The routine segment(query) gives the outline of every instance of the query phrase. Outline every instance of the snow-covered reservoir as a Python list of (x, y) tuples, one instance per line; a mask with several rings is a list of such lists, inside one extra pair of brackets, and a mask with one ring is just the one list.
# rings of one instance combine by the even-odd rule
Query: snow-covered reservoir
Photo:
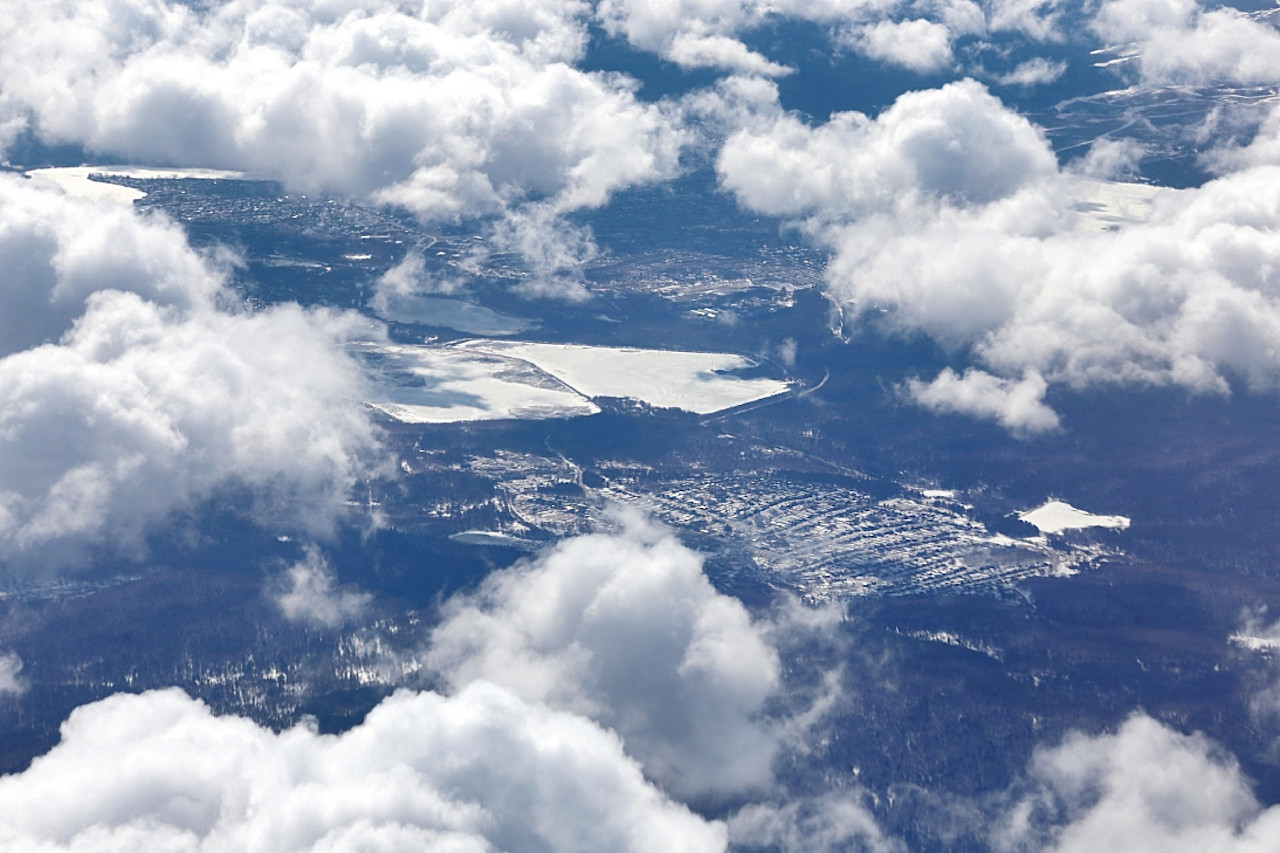
[(708, 414), (782, 394), (791, 388), (785, 381), (763, 378), (746, 379), (734, 376), (728, 372), (756, 367), (756, 362), (743, 356), (732, 354), (604, 347), (580, 345), (481, 340), (459, 343), (459, 348), (519, 359), (534, 365), (588, 397), (633, 398), (657, 407), (676, 408), (699, 414)]
[(80, 166), (37, 169), (26, 173), (33, 179), (56, 185), (67, 194), (95, 201), (106, 201), (128, 205), (146, 196), (146, 192), (134, 188), (92, 179), (91, 176), (119, 176), (140, 179), (243, 179), (245, 173), (197, 168), (160, 168), (129, 166)]
[(1059, 533), (1066, 530), (1100, 527), (1118, 529), (1127, 529), (1130, 524), (1130, 519), (1123, 516), (1096, 515), (1076, 508), (1065, 502), (1058, 500), (1050, 500), (1038, 508), (1018, 514), (1020, 519), (1035, 526), (1042, 534)]
[(438, 423), (506, 419), (540, 419), (589, 415), (601, 411), (592, 398), (604, 396), (636, 399), (652, 405), (708, 414), (788, 392), (788, 383), (773, 379), (745, 379), (721, 372), (753, 367), (755, 363), (745, 357), (729, 354), (514, 342), (477, 339), (441, 346), (364, 343), (353, 345), (352, 352), (366, 364), (373, 378), (374, 392), (366, 403), (391, 417), (406, 423)]

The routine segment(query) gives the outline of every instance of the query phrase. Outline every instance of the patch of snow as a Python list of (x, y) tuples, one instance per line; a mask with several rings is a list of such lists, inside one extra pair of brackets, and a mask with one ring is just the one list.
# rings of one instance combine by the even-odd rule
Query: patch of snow
[(982, 654), (997, 661), (1002, 660), (1003, 654), (999, 649), (987, 643), (970, 640), (953, 632), (917, 630), (918, 631), (898, 631), (906, 636), (925, 641), (938, 643)]
[(1023, 521), (1033, 525), (1043, 534), (1059, 533), (1065, 530), (1099, 527), (1118, 529), (1127, 529), (1130, 525), (1130, 519), (1123, 516), (1096, 515), (1076, 508), (1060, 500), (1051, 500), (1036, 509), (1020, 513), (1018, 517)]
[(541, 419), (590, 415), (601, 411), (591, 398), (604, 396), (636, 399), (653, 406), (677, 408), (705, 415), (788, 392), (789, 383), (771, 379), (742, 379), (727, 372), (755, 366), (753, 361), (739, 355), (499, 341), (479, 339), (442, 346), (360, 343), (351, 349), (367, 366), (375, 387), (366, 404), (405, 423), (438, 423), (506, 419)]

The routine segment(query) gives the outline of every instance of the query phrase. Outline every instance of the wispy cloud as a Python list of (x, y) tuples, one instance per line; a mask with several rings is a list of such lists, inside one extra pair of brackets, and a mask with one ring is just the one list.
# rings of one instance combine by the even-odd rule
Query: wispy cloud
[(336, 576), (328, 561), (317, 547), (307, 546), (304, 558), (290, 566), (279, 580), (281, 585), (275, 595), (275, 601), (283, 614), (288, 620), (305, 622), (328, 628), (335, 628), (358, 617), (365, 612), (372, 598), (371, 594), (337, 587)]

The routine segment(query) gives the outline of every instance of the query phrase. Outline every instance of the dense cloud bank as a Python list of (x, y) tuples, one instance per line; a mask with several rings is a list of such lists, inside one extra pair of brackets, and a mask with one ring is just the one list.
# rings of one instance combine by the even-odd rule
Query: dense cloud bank
[(698, 817), (650, 786), (615, 736), (581, 718), (529, 704), (493, 684), (475, 684), (454, 696), (400, 693), (384, 701), (356, 728), (339, 736), (321, 735), (304, 726), (276, 734), (240, 717), (214, 717), (207, 707), (176, 690), (116, 696), (77, 709), (62, 728), (62, 742), (23, 774), (0, 778), (0, 850), (317, 851), (400, 851), (411, 849), (462, 851), (712, 851), (725, 849), (725, 827)]
[(572, 67), (586, 46), (585, 5), (572, 2), (429, 3), (414, 12), (390, 0), (352, 0), (322, 3), (239, 0), (207, 6), (154, 0), (48, 3), (21, 0), (6, 5), (6, 33), (0, 37), (0, 109), (14, 132), (25, 123), (46, 142), (79, 144), (94, 152), (153, 163), (239, 169), (309, 191), (320, 191), (403, 206), (427, 221), (498, 215), (508, 224), (496, 236), (551, 272), (573, 260), (582, 238), (566, 239), (560, 214), (603, 204), (616, 189), (674, 175), (684, 132), (664, 108), (635, 99), (632, 80), (616, 75), (587, 73)]
[(2, 293), (0, 356), (0, 561), (28, 568), (64, 568), (88, 545), (103, 543), (134, 550), (154, 524), (223, 490), (248, 490), (256, 520), (319, 536), (331, 528), (352, 485), (381, 467), (378, 433), (360, 404), (361, 374), (339, 345), (346, 339), (381, 334), (357, 316), (283, 305), (247, 312), (225, 290), (218, 264), (191, 251), (181, 231), (164, 221), (71, 199), (17, 178), (0, 178), (0, 255), (11, 259)]
[(1084, 212), (1102, 192), (1088, 170), (1124, 162), (1123, 151), (1105, 145), (1073, 171), (1061, 170), (1040, 131), (971, 80), (906, 95), (875, 118), (844, 112), (815, 127), (782, 110), (766, 90), (723, 87), (724, 107), (741, 128), (726, 141), (717, 163), (723, 185), (750, 209), (792, 220), (832, 254), (826, 276), (830, 293), (851, 315), (876, 318), (892, 330), (926, 333), (977, 363), (979, 369), (907, 384), (905, 391), (931, 408), (993, 417), (1019, 433), (1053, 429), (1058, 420), (1042, 399), (1050, 385), (1140, 384), (1178, 385), (1195, 392), (1227, 392), (1234, 383), (1255, 390), (1273, 390), (1280, 381), (1280, 171), (1269, 163), (1272, 144), (1264, 135), (1231, 155), (1246, 165), (1198, 188), (1164, 193), (1142, 190), (1125, 204), (1142, 212), (1103, 231)]
[[(1033, 40), (1063, 39), (1059, 4), (1030, 2), (805, 3), (716, 0), (654, 4), (627, 0), (460, 3), (431, 2), (415, 10), (387, 0), (310, 3), (293, 0), (237, 0), (205, 6), (160, 0), (48, 3), (18, 0), (5, 9), (11, 25), (0, 38), (0, 149), (26, 128), (44, 142), (78, 144), (99, 154), (154, 163), (240, 169), (292, 186), (403, 206), (428, 221), (498, 215), (503, 223), (492, 235), (545, 272), (563, 271), (593, 251), (589, 239), (567, 227), (563, 214), (602, 205), (620, 188), (674, 177), (688, 133), (675, 106), (640, 101), (629, 77), (579, 71), (591, 23), (680, 65), (769, 76), (791, 71), (745, 46), (742, 35), (774, 21), (806, 21), (827, 29), (835, 49), (852, 49), (878, 61), (925, 73), (955, 67), (954, 40), (1013, 31)], [(1273, 80), (1275, 30), (1228, 11), (1205, 12), (1184, 0), (1114, 0), (1101, 6), (1091, 24), (1098, 39), (1131, 42), (1152, 35), (1135, 66), (1150, 79), (1183, 79), (1223, 73), (1251, 83)], [(1007, 72), (1007, 82), (1028, 85), (1057, 78), (1062, 66), (1036, 57)]]
[(1280, 81), (1280, 65), (1274, 59), (1280, 52), (1280, 31), (1258, 19), (1228, 6), (1207, 8), (1191, 0), (1109, 0), (1100, 5), (1091, 23), (1091, 29), (1106, 43), (1128, 46), (1125, 54), (1129, 61), (1118, 69), (1144, 83), (1160, 85), (1226, 86), (1235, 85), (1273, 85)]
[[(446, 850), (545, 850), (708, 851), (734, 849), (902, 851), (901, 843), (885, 835), (855, 793), (746, 806), (725, 824), (699, 817), (646, 781), (641, 766), (624, 752), (624, 740), (580, 715), (550, 709), (488, 682), (476, 681), (454, 695), (400, 692), (382, 702), (360, 725), (342, 735), (321, 735), (304, 725), (276, 734), (240, 717), (214, 717), (204, 705), (175, 690), (115, 696), (77, 709), (62, 727), (62, 742), (23, 773), (0, 778), (0, 850), (163, 849), (177, 851), (403, 850), (407, 846)], [(1270, 850), (1280, 829), (1280, 809), (1260, 806), (1235, 761), (1203, 736), (1181, 734), (1143, 715), (1136, 715), (1110, 734), (1071, 734), (1058, 745), (1039, 749), (989, 828), (991, 848), (1001, 851), (1181, 851), (1241, 853)]]

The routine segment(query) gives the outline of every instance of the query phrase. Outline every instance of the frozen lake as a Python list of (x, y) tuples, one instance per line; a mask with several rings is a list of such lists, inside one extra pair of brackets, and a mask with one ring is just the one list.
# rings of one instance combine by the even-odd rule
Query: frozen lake
[(352, 348), (374, 377), (375, 393), (366, 403), (393, 418), (407, 423), (439, 423), (507, 419), (538, 419), (591, 415), (601, 410), (592, 399), (599, 397), (631, 398), (654, 406), (708, 414), (782, 394), (791, 389), (783, 380), (734, 376), (731, 371), (753, 368), (757, 364), (743, 355), (517, 342), (476, 339), (443, 346), (359, 344)]
[(636, 399), (657, 407), (676, 408), (699, 414), (708, 414), (785, 393), (791, 388), (787, 383), (778, 379), (736, 377), (731, 372), (756, 367), (757, 363), (743, 356), (732, 354), (587, 346), (583, 345), (477, 340), (461, 343), (460, 348), (516, 358), (533, 364), (588, 397), (616, 397)]

